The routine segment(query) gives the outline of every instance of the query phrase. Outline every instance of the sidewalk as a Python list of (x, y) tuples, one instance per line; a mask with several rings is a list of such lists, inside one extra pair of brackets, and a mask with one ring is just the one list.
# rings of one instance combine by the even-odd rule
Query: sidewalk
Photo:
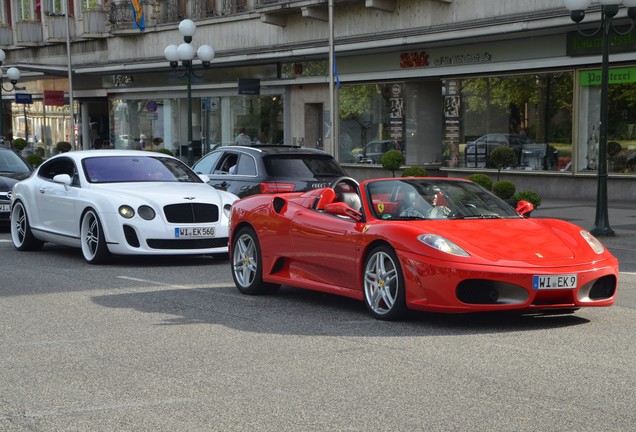
[[(619, 260), (622, 271), (636, 271), (636, 202), (616, 202), (608, 201), (608, 220), (610, 228), (616, 233), (614, 237), (599, 237), (602, 242)], [(543, 200), (540, 206), (532, 212), (531, 218), (556, 218), (571, 222), (589, 231), (594, 227), (596, 212), (596, 201), (554, 200)]]

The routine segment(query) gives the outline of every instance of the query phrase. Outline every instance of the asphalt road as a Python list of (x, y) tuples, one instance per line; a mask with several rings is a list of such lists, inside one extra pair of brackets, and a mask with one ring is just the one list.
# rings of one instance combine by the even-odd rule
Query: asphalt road
[(573, 315), (539, 316), (506, 314), (466, 315), (415, 314), (407, 322), (389, 323), (371, 319), (361, 302), (285, 287), (276, 296), (250, 297), (240, 295), (232, 284), (228, 264), (208, 258), (127, 258), (107, 266), (88, 266), (78, 251), (48, 245), (39, 253), (16, 252), (6, 231), (0, 233), (0, 431), (515, 431), (633, 431), (636, 420), (636, 299), (636, 273), (622, 272), (617, 306), (607, 308), (579, 310)]

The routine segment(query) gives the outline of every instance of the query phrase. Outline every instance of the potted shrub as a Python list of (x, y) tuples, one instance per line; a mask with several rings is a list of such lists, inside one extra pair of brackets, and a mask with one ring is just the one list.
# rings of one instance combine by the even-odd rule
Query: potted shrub
[(404, 169), (402, 173), (402, 177), (411, 177), (409, 176), (418, 177), (423, 177), (428, 176), (427, 170), (421, 167), (409, 167), (405, 169)]
[(12, 147), (19, 153), (27, 147), (28, 143), (24, 138), (17, 138), (12, 141)]
[(506, 180), (502, 180), (494, 183), (493, 186), (493, 193), (502, 199), (507, 201), (512, 199), (516, 191), (516, 188), (513, 182)]
[(72, 147), (70, 143), (65, 141), (61, 141), (56, 144), (56, 149), (58, 153), (62, 153), (70, 151)]
[(392, 176), (395, 177), (395, 171), (399, 169), (405, 162), (405, 158), (401, 151), (397, 150), (389, 150), (383, 154), (380, 160), (381, 165), (386, 169), (392, 171)]
[(467, 179), (481, 186), (487, 190), (491, 192), (493, 185), (492, 181), (488, 175), (479, 173), (480, 174), (473, 174), (467, 177)]
[(43, 162), (43, 158), (37, 154), (33, 153), (25, 157), (25, 160), (34, 167), (38, 166)]
[(152, 140), (152, 145), (157, 148), (163, 143), (163, 139), (160, 137), (154, 137)]
[(491, 151), (489, 158), (489, 162), (497, 169), (497, 181), (499, 178), (500, 172), (502, 168), (510, 166), (514, 164), (516, 158), (516, 154), (512, 148), (504, 145), (498, 147)]

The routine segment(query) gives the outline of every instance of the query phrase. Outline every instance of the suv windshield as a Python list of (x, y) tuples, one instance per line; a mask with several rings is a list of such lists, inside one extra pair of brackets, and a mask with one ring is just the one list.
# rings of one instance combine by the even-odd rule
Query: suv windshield
[(15, 153), (11, 150), (6, 150), (0, 151), (0, 173), (7, 174), (30, 174), (31, 170), (29, 166)]
[(285, 178), (294, 177), (299, 178), (330, 177), (344, 176), (346, 175), (340, 166), (329, 156), (302, 154), (304, 155), (273, 155), (262, 158), (266, 170), (269, 177), (276, 178), (276, 177)]

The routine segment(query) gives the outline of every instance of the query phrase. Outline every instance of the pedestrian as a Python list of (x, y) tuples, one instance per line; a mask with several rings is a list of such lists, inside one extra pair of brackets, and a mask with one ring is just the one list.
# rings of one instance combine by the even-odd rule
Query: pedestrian
[(239, 135), (235, 138), (235, 144), (238, 145), (248, 146), (251, 145), (251, 141), (249, 135), (247, 135), (245, 128), (241, 128), (240, 131)]

